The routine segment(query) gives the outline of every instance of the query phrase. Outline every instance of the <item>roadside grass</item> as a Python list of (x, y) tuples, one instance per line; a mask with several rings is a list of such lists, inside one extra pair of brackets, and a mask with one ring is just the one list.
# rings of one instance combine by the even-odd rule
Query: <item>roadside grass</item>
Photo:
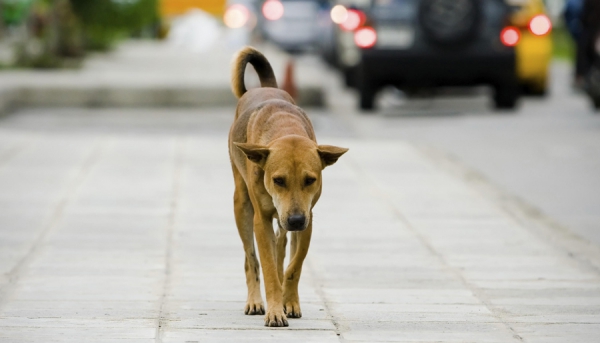
[(567, 29), (564, 27), (555, 27), (552, 32), (553, 50), (553, 58), (556, 59), (566, 61), (574, 61), (575, 57), (575, 44)]

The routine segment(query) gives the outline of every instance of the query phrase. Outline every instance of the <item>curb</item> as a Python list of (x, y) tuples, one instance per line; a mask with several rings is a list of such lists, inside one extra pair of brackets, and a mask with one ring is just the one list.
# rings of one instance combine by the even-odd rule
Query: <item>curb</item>
[(12, 111), (14, 110), (16, 97), (17, 97), (17, 91), (10, 89), (2, 89), (4, 90), (0, 90), (0, 116), (2, 116), (8, 114)]
[[(74, 85), (70, 86), (46, 87), (42, 86), (24, 87), (0, 91), (0, 114), (7, 114), (19, 108), (38, 107), (186, 107), (235, 106), (237, 102), (229, 87), (218, 88), (210, 87), (154, 87), (150, 86), (141, 88), (123, 87), (78, 87)], [(299, 88), (298, 105), (304, 107), (325, 107), (324, 91), (321, 87), (313, 86)]]

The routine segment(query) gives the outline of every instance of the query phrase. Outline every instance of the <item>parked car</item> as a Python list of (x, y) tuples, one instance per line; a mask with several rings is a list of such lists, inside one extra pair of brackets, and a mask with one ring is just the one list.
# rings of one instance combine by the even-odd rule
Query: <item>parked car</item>
[(493, 89), (493, 102), (496, 108), (509, 109), (515, 107), (520, 93), (516, 69), (515, 47), (521, 38), (519, 28), (509, 25), (511, 7), (502, 0), (372, 0), (368, 6), (361, 9), (349, 9), (336, 38), (338, 61), (338, 67), (345, 72), (348, 84), (358, 89), (360, 96), (360, 108), (367, 110), (374, 109), (376, 92), (386, 85), (392, 85), (404, 90), (445, 86), (463, 86), (490, 85)]
[(319, 24), (322, 17), (328, 14), (328, 0), (266, 0), (261, 3), (261, 11), (258, 27), (264, 37), (288, 52), (299, 52), (313, 50), (318, 46), (319, 42), (320, 28)]
[(593, 54), (592, 59), (590, 62), (590, 67), (585, 76), (585, 84), (584, 88), (591, 99), (594, 107), (597, 111), (600, 110), (600, 29), (594, 33), (595, 38), (593, 48)]
[(550, 64), (552, 55), (552, 40), (550, 34), (552, 29), (552, 25), (551, 21), (548, 17), (542, 0), (510, 0), (506, 1), (512, 6), (512, 12), (510, 20), (511, 24), (519, 29), (520, 40), (515, 47), (517, 60), (517, 77), (521, 86), (523, 93), (527, 95), (545, 95), (547, 92)]

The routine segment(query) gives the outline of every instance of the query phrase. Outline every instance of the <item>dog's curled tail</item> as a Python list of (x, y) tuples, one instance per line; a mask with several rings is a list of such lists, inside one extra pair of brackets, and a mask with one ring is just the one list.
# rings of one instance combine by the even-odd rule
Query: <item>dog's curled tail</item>
[(248, 63), (252, 65), (258, 74), (260, 81), (262, 87), (267, 87), (278, 88), (275, 76), (272, 67), (264, 55), (257, 50), (251, 47), (245, 47), (238, 52), (233, 61), (232, 80), (232, 90), (235, 96), (239, 98), (247, 91), (244, 81), (245, 68)]

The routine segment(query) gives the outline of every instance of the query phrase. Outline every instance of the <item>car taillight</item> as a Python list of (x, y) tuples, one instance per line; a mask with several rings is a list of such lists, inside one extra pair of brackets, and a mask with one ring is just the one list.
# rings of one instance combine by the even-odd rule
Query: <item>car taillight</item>
[(262, 11), (263, 14), (266, 19), (274, 21), (278, 20), (283, 16), (284, 12), (284, 7), (283, 5), (280, 1), (276, 0), (268, 0), (263, 4)]
[(357, 29), (363, 25), (366, 21), (366, 15), (361, 11), (353, 9), (347, 10), (347, 19), (340, 24), (341, 28), (347, 31), (353, 31)]
[(377, 40), (377, 34), (375, 30), (371, 27), (363, 27), (359, 29), (354, 33), (354, 41), (357, 46), (361, 48), (370, 48), (374, 46)]
[(506, 27), (501, 31), (500, 35), (500, 39), (502, 43), (506, 46), (511, 47), (517, 45), (520, 40), (520, 32), (518, 28), (509, 26), (510, 27)]
[(332, 21), (336, 24), (341, 24), (347, 20), (348, 16), (348, 10), (342, 5), (336, 5), (331, 9), (330, 14)]
[(541, 36), (549, 33), (552, 28), (552, 24), (550, 20), (546, 15), (541, 14), (535, 16), (530, 20), (529, 25), (529, 30), (535, 35)]
[(250, 13), (248, 9), (244, 5), (238, 4), (234, 4), (227, 9), (224, 15), (223, 19), (226, 26), (230, 28), (238, 28), (242, 27), (247, 24), (250, 18)]

